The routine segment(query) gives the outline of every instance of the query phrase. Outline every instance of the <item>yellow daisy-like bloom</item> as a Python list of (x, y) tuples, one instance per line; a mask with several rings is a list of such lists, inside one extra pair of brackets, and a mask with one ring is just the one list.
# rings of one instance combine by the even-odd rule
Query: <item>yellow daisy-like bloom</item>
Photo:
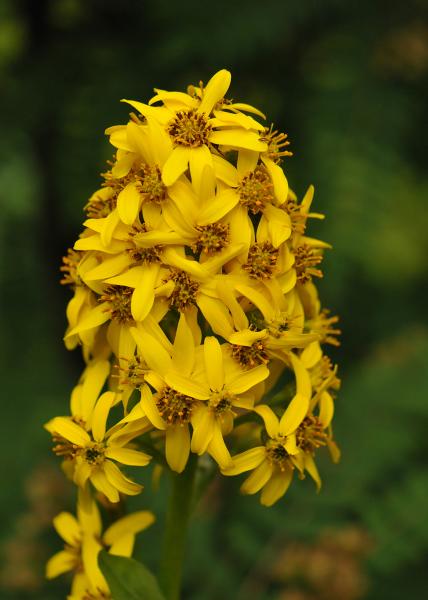
[(74, 574), (70, 598), (82, 600), (86, 598), (110, 598), (109, 588), (97, 564), (97, 560), (100, 550), (104, 548), (114, 555), (128, 557), (132, 555), (136, 534), (144, 530), (154, 522), (154, 515), (149, 511), (139, 511), (121, 518), (106, 529), (103, 534), (101, 517), (97, 504), (92, 499), (83, 503), (80, 497), (77, 506), (77, 518), (69, 512), (61, 512), (53, 520), (54, 527), (65, 543), (64, 549), (50, 558), (46, 566), (46, 577), (52, 579), (71, 570)]
[(55, 417), (44, 426), (52, 435), (55, 443), (54, 452), (71, 462), (73, 466), (73, 479), (80, 488), (84, 488), (89, 481), (112, 502), (119, 502), (119, 492), (128, 495), (135, 495), (141, 492), (142, 486), (125, 477), (116, 463), (135, 466), (145, 466), (150, 462), (151, 456), (126, 446), (135, 437), (150, 427), (149, 423), (143, 424), (140, 430), (135, 431), (127, 424), (116, 426), (106, 431), (107, 418), (115, 400), (115, 394), (111, 392), (104, 392), (98, 399), (90, 416), (91, 427), (90, 432), (69, 417)]

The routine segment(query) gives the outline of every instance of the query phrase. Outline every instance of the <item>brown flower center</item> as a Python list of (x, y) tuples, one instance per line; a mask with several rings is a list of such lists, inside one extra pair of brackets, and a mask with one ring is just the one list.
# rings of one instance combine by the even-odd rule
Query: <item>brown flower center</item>
[(179, 270), (172, 270), (171, 272), (170, 279), (174, 281), (175, 285), (174, 289), (170, 296), (170, 307), (175, 308), (182, 311), (196, 303), (196, 295), (199, 289), (199, 283), (191, 279), (191, 278), (185, 271)]
[(321, 270), (315, 267), (321, 263), (323, 258), (321, 254), (317, 254), (315, 250), (306, 244), (303, 244), (294, 251), (295, 257), (295, 267), (297, 278), (300, 283), (304, 284), (312, 280), (312, 277), (317, 277), (321, 278), (323, 275)]
[(158, 393), (156, 400), (156, 405), (162, 418), (170, 425), (185, 424), (189, 422), (191, 417), (193, 406), (193, 399), (167, 386)]
[(243, 177), (237, 189), (239, 195), (240, 203), (247, 208), (254, 214), (256, 214), (264, 210), (266, 206), (274, 201), (273, 184), (269, 175), (269, 174), (264, 166), (257, 166), (255, 170)]
[(253, 244), (249, 250), (247, 262), (241, 267), (252, 277), (261, 280), (271, 278), (275, 269), (278, 257), (278, 250), (268, 241), (265, 242)]
[(110, 307), (105, 309), (111, 313), (111, 318), (123, 324), (129, 323), (133, 321), (131, 310), (131, 299), (134, 289), (126, 286), (116, 286), (110, 285), (105, 289), (104, 294), (99, 297), (99, 302), (109, 302)]
[(270, 361), (264, 344), (262, 341), (258, 340), (250, 346), (236, 345), (231, 346), (232, 357), (244, 368), (252, 368), (261, 364), (266, 364)]
[(210, 254), (214, 253), (226, 247), (229, 242), (229, 225), (220, 223), (214, 223), (203, 226), (197, 226), (196, 228), (199, 233), (199, 236), (194, 244), (193, 248), (195, 252)]
[(174, 145), (189, 147), (199, 147), (208, 143), (208, 138), (211, 131), (211, 127), (207, 118), (204, 113), (199, 113), (194, 109), (177, 111), (175, 118), (167, 125), (167, 131), (173, 139)]
[(301, 450), (312, 453), (318, 448), (327, 444), (327, 435), (321, 422), (317, 416), (307, 416), (302, 422), (296, 432), (296, 439), (297, 445)]

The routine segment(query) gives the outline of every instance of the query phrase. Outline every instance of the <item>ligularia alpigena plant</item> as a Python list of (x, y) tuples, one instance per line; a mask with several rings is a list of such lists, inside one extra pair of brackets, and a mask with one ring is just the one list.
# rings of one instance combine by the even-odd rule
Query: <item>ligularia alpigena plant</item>
[[(115, 153), (99, 189), (88, 199), (82, 233), (64, 259), (62, 283), (70, 286), (74, 294), (67, 307), (66, 347), (81, 347), (86, 368), (72, 393), (69, 416), (56, 416), (45, 425), (54, 440), (54, 452), (63, 459), (63, 471), (78, 487), (76, 516), (64, 511), (54, 519), (54, 524), (66, 547), (51, 558), (46, 568), (49, 579), (69, 570), (74, 573), (70, 600), (129, 599), (118, 576), (117, 557), (131, 557), (135, 535), (155, 521), (151, 511), (131, 513), (104, 528), (98, 502), (105, 511), (129, 496), (144, 494), (137, 471), (153, 468), (157, 479), (162, 469), (173, 474), (161, 567), (161, 592), (155, 579), (146, 572), (128, 576), (144, 598), (179, 598), (182, 547), (194, 482), (202, 471), (228, 477), (246, 474), (240, 490), (245, 494), (259, 494), (262, 505), (270, 506), (282, 498), (295, 477), (302, 479), (308, 473), (319, 490), (321, 482), (316, 463), (319, 448), (326, 445), (334, 462), (340, 457), (331, 432), (335, 391), (340, 387), (336, 368), (322, 350), (324, 344), (337, 345), (337, 319), (322, 308), (314, 281), (323, 275), (319, 267), (328, 244), (306, 235), (307, 219), (324, 217), (311, 211), (313, 186), (300, 201), (289, 187), (281, 162), (289, 155), (287, 135), (265, 125), (265, 115), (253, 106), (227, 98), (232, 75), (221, 69), (205, 85), (189, 86), (187, 93), (158, 90), (148, 104), (124, 100), (132, 109), (128, 123), (106, 129)], [(123, 568), (137, 569), (133, 560), (121, 558)], [(125, 473), (128, 466), (133, 467), (133, 479)]]

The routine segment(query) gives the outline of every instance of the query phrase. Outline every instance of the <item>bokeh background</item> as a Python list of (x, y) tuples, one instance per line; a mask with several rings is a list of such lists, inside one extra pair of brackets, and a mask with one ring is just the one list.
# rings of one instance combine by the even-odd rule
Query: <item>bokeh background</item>
[[(228, 67), (233, 73), (231, 96), (261, 106), (278, 128), (289, 133), (294, 154), (284, 165), (291, 185), (300, 196), (310, 182), (316, 186), (315, 210), (327, 213), (327, 219), (312, 226), (311, 232), (334, 244), (324, 263), (325, 279), (319, 283), (324, 303), (341, 316), (342, 346), (329, 354), (339, 363), (343, 383), (337, 402), (335, 432), (344, 456), (338, 467), (322, 461), (323, 491), (317, 496), (310, 481), (296, 482), (283, 501), (270, 510), (259, 506), (256, 498), (241, 498), (236, 480), (224, 479), (211, 487), (193, 522), (187, 558), (184, 597), (197, 600), (360, 600), (422, 598), (427, 591), (428, 516), (428, 446), (427, 201), (428, 197), (426, 108), (428, 97), (428, 6), (426, 0), (293, 1), (200, 2), (88, 0), (0, 0), (0, 198), (2, 318), (1, 331), (2, 394), (0, 456), (2, 474), (0, 504), (1, 539), (0, 596), (6, 600), (56, 600), (65, 597), (68, 581), (44, 582), (43, 562), (62, 545), (49, 524), (52, 516), (64, 508), (72, 509), (74, 491), (61, 475), (42, 424), (53, 415), (67, 412), (69, 393), (83, 365), (78, 352), (68, 353), (62, 345), (68, 291), (58, 285), (60, 259), (80, 230), (83, 208), (112, 152), (102, 131), (109, 125), (126, 122), (127, 110), (119, 98), (148, 99), (154, 86), (181, 90), (188, 82), (206, 81), (219, 68)], [(155, 549), (163, 528), (161, 515), (158, 524), (142, 536), (136, 553), (155, 569), (158, 558)], [(155, 495), (149, 488), (144, 501), (162, 508), (162, 493)]]

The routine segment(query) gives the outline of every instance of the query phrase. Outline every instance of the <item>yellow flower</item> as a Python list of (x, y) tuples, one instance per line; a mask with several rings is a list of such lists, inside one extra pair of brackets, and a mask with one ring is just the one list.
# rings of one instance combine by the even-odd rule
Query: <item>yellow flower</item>
[(260, 133), (265, 128), (252, 118), (241, 114), (215, 109), (223, 100), (230, 85), (231, 75), (227, 70), (221, 70), (214, 75), (203, 90), (201, 98), (182, 93), (158, 91), (157, 95), (152, 99), (151, 104), (159, 101), (163, 102), (163, 106), (157, 107), (130, 100), (125, 100), (147, 119), (148, 123), (155, 121), (166, 128), (173, 145), (173, 149), (162, 170), (162, 179), (165, 185), (171, 185), (190, 167), (192, 182), (200, 182), (206, 167), (213, 168), (210, 146), (214, 145), (235, 148), (245, 148), (259, 152), (267, 151), (267, 144), (260, 140)]
[(269, 371), (264, 364), (245, 371), (239, 368), (227, 353), (230, 346), (226, 345), (221, 346), (216, 338), (209, 336), (203, 342), (203, 365), (196, 365), (196, 369), (189, 373), (170, 372), (166, 377), (166, 381), (171, 388), (193, 400), (199, 400), (192, 412), (191, 419), (193, 430), (191, 446), (192, 451), (201, 454), (207, 452), (224, 468), (230, 461), (230, 454), (224, 442), (223, 435), (229, 433), (233, 427), (234, 409), (250, 409), (255, 401), (250, 390), (269, 376)]
[(98, 399), (85, 426), (80, 425), (68, 417), (55, 417), (44, 426), (51, 433), (56, 444), (54, 451), (73, 464), (73, 479), (80, 488), (85, 488), (88, 481), (112, 502), (119, 502), (119, 492), (130, 495), (135, 495), (141, 492), (142, 486), (133, 482), (123, 475), (116, 462), (127, 465), (144, 466), (148, 464), (151, 457), (144, 453), (126, 446), (131, 440), (151, 427), (147, 421), (139, 430), (135, 431), (127, 424), (120, 424), (106, 431), (106, 425), (109, 412), (115, 401), (115, 394), (111, 392), (105, 392)]
[(111, 554), (129, 557), (132, 553), (136, 534), (150, 526), (155, 520), (154, 515), (148, 511), (139, 511), (121, 518), (115, 522), (103, 532), (100, 512), (95, 502), (91, 500), (84, 505), (79, 497), (77, 508), (77, 518), (69, 512), (63, 512), (56, 516), (53, 521), (54, 527), (65, 543), (64, 549), (51, 557), (46, 566), (46, 576), (51, 579), (71, 570), (74, 574), (71, 597), (75, 598), (96, 597), (96, 594), (103, 593), (108, 597), (109, 591), (107, 584), (97, 564), (98, 552), (105, 547)]

